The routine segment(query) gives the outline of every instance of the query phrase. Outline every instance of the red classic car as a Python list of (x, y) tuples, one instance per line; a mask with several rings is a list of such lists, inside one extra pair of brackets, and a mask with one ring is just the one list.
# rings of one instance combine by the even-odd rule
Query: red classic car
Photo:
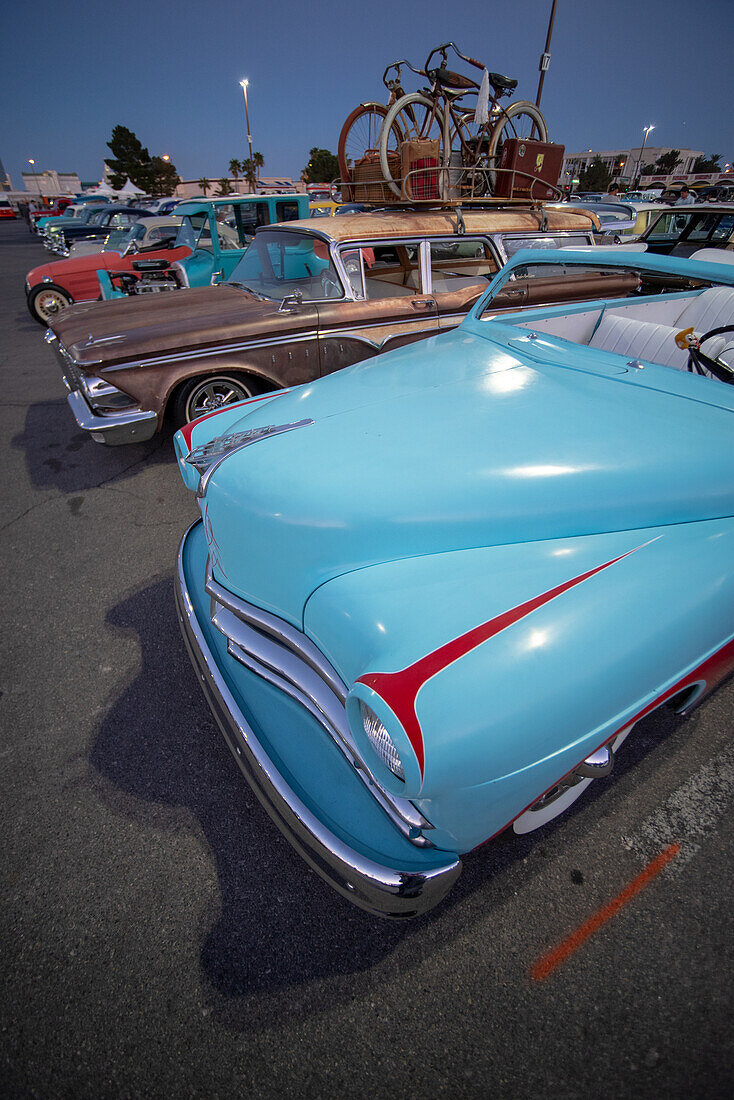
[(72, 303), (97, 300), (102, 295), (97, 272), (102, 270), (135, 274), (134, 263), (139, 260), (151, 261), (160, 260), (172, 263), (183, 259), (192, 252), (188, 246), (133, 248), (128, 245), (122, 252), (111, 250), (61, 260), (41, 265), (28, 272), (25, 282), (28, 308), (35, 320), (46, 326), (65, 308)]
[(0, 218), (15, 218), (16, 216), (15, 210), (7, 199), (0, 199)]
[(72, 204), (74, 200), (70, 198), (61, 198), (49, 207), (43, 207), (30, 213), (30, 219), (33, 224), (39, 219), (43, 217), (50, 217), (61, 216), (65, 211), (68, 206)]

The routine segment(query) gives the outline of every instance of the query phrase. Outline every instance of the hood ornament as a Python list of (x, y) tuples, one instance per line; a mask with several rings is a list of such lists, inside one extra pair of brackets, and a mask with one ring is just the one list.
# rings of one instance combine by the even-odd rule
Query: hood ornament
[(202, 474), (197, 491), (197, 497), (202, 498), (205, 494), (209, 480), (222, 461), (238, 451), (262, 439), (308, 425), (313, 424), (313, 419), (304, 419), (299, 421), (280, 425), (267, 425), (216, 437), (190, 451), (184, 460)]

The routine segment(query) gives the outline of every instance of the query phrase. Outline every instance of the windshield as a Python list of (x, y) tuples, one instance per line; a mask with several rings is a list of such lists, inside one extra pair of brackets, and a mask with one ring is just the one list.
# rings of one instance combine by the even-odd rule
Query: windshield
[(198, 247), (211, 251), (211, 236), (207, 212), (201, 212), (183, 218), (176, 238), (175, 247), (185, 246), (193, 251)]
[(244, 286), (264, 296), (278, 300), (299, 290), (304, 300), (319, 300), (344, 297), (344, 291), (337, 273), (332, 263), (328, 243), (310, 234), (299, 232), (286, 232), (276, 229), (259, 231), (227, 281)]
[(131, 241), (135, 240), (139, 241), (143, 239), (145, 235), (146, 227), (144, 222), (139, 222), (128, 229), (119, 228), (112, 231), (107, 238), (104, 249), (108, 251), (112, 250), (124, 253)]

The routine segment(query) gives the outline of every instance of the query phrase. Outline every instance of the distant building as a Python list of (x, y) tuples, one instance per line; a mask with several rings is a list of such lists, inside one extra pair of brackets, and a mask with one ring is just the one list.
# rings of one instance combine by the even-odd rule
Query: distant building
[(731, 177), (731, 165), (724, 165), (720, 170), (694, 173), (693, 167), (697, 159), (705, 155), (702, 151), (687, 149), (678, 149), (679, 163), (674, 172), (667, 174), (642, 173), (642, 168), (656, 163), (660, 157), (673, 151), (671, 147), (658, 147), (647, 145), (643, 147), (608, 151), (587, 150), (580, 153), (567, 153), (564, 159), (560, 182), (573, 190), (578, 184), (580, 175), (598, 156), (615, 181), (623, 185), (630, 184), (640, 176), (640, 186), (661, 185), (665, 186), (677, 183), (712, 182)]
[(34, 173), (23, 172), (22, 177), (26, 191), (46, 197), (53, 197), (61, 195), (76, 195), (82, 190), (82, 185), (77, 173), (61, 173), (54, 170), (47, 170), (42, 172)]
[(1, 158), (0, 160), (0, 190), (5, 191), (12, 190), (12, 184), (9, 176), (5, 171)]

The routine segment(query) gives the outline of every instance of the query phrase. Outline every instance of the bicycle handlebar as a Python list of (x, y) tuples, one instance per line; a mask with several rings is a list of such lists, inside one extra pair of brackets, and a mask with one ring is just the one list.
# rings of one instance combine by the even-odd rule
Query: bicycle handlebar
[(485, 68), (484, 64), (477, 60), (463, 54), (453, 42), (448, 42), (435, 48), (429, 55), (425, 65), (425, 73), (430, 67), (430, 63), (432, 59), (436, 54), (441, 53), (443, 56), (442, 66), (446, 66), (446, 52), (450, 47), (463, 60), (475, 67), (481, 70)]
[(415, 73), (419, 76), (423, 77), (427, 74), (421, 70), (416, 68), (406, 59), (402, 59), (389, 65), (385, 70), (382, 78), (385, 86), (389, 88), (387, 76), (391, 69), (397, 69), (396, 79), (400, 81), (400, 68), (402, 65), (406, 65)]

